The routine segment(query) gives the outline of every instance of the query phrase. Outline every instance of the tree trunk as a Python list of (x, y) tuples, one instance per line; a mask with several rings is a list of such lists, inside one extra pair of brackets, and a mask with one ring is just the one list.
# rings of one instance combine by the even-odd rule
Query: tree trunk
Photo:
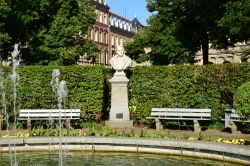
[(208, 59), (209, 61), (209, 57), (208, 57), (209, 55), (209, 51), (208, 38), (207, 32), (205, 32), (202, 39), (202, 47), (203, 61), (203, 65), (207, 64), (209, 63)]

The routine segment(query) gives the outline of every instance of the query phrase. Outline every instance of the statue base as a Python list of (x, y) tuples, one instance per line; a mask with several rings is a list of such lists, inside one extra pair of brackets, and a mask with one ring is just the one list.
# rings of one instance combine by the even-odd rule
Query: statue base
[(106, 126), (110, 127), (111, 128), (115, 128), (119, 129), (124, 128), (122, 129), (129, 128), (133, 128), (133, 120), (127, 120), (129, 121), (123, 120), (120, 120), (116, 121), (107, 121), (105, 122)]
[(109, 81), (111, 84), (111, 107), (109, 115), (109, 121), (106, 122), (106, 125), (112, 128), (132, 128), (133, 126), (133, 122), (134, 121), (130, 120), (130, 114), (128, 106), (128, 90), (127, 85), (129, 81), (123, 72), (119, 72), (115, 74), (114, 75)]

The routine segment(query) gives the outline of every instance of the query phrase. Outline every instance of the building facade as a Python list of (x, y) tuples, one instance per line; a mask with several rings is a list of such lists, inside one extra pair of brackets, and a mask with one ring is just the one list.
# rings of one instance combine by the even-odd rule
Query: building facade
[(109, 48), (110, 58), (114, 55), (115, 51), (115, 47), (119, 45), (122, 45), (128, 41), (132, 39), (135, 33), (133, 28), (132, 26), (132, 22), (127, 19), (112, 12), (109, 12)]
[[(109, 60), (111, 59), (115, 52), (115, 47), (118, 45), (122, 45), (133, 38), (134, 35), (137, 31), (137, 27), (133, 26), (131, 21), (110, 11), (110, 8), (106, 2), (106, 0), (91, 0), (90, 3), (95, 9), (95, 11), (97, 15), (96, 23), (90, 28), (90, 32), (89, 33), (88, 38), (98, 44), (99, 49), (100, 48), (101, 52), (98, 56), (97, 61), (98, 64), (108, 66), (110, 65)], [(78, 64), (88, 64), (89, 62), (84, 59), (84, 56), (80, 56), (79, 61), (78, 59)]]
[[(215, 49), (211, 47), (211, 43), (209, 46), (209, 62), (213, 64), (233, 63), (241, 63), (250, 62), (250, 55), (242, 56), (243, 53), (250, 49), (248, 44), (244, 42), (240, 43), (236, 43), (235, 46), (236, 47), (230, 47), (227, 49), (220, 49), (222, 50)], [(195, 64), (201, 65), (203, 64), (203, 60), (202, 53), (200, 50), (197, 54), (195, 60), (198, 62)]]

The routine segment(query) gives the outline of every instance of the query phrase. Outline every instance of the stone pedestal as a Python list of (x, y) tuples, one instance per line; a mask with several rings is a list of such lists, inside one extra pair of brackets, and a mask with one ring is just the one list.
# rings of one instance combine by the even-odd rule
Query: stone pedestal
[(231, 132), (234, 134), (241, 134), (241, 130), (242, 126), (241, 128), (242, 123), (241, 122), (237, 122), (233, 121), (231, 123)]
[(162, 125), (160, 120), (157, 118), (156, 120), (155, 118), (156, 126), (156, 131), (158, 131), (163, 130), (163, 125)]
[(200, 124), (198, 120), (193, 120), (194, 130), (194, 132), (198, 133), (201, 132), (201, 128)]
[(130, 115), (128, 107), (128, 90), (127, 86), (129, 81), (125, 75), (124, 73), (119, 74), (115, 73), (114, 75), (109, 81), (111, 84), (111, 106), (109, 118), (109, 121), (106, 122), (106, 126), (107, 125), (112, 128), (132, 128), (133, 126), (133, 121), (130, 120)]

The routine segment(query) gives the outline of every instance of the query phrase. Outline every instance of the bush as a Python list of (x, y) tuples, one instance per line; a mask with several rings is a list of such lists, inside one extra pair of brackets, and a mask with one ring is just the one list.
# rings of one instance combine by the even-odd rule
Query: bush
[[(137, 111), (135, 119), (146, 119), (147, 116), (150, 116), (151, 108), (155, 107), (176, 108), (210, 108), (212, 111), (212, 120), (215, 122), (219, 122), (224, 116), (224, 109), (233, 107), (232, 97), (235, 91), (240, 85), (246, 81), (250, 81), (250, 64), (224, 64), (220, 65), (202, 65), (204, 66), (190, 65), (164, 66), (136, 67), (132, 69), (129, 84), (129, 106), (135, 106)], [(148, 124), (152, 122), (151, 120), (147, 120)]]
[[(136, 108), (131, 115), (137, 120), (145, 120), (146, 123), (151, 123), (151, 120), (146, 120), (146, 117), (150, 115), (151, 108), (155, 107), (176, 108), (210, 108), (212, 111), (212, 118), (214, 122), (219, 122), (224, 116), (224, 109), (233, 107), (233, 96), (237, 88), (245, 82), (250, 81), (250, 64), (224, 64), (222, 65), (206, 65), (202, 66), (190, 65), (164, 66), (137, 67), (126, 71), (130, 81), (128, 86), (129, 94), (129, 104), (130, 108)], [(94, 120), (97, 115), (101, 115), (106, 118), (103, 114), (108, 115), (108, 108), (110, 104), (110, 84), (107, 80), (112, 76), (112, 70), (99, 66), (69, 66), (65, 67), (41, 66), (20, 66), (17, 71), (20, 76), (19, 84), (17, 87), (17, 110), (22, 109), (32, 109), (53, 108), (57, 108), (57, 101), (50, 84), (51, 78), (51, 73), (53, 69), (58, 68), (61, 72), (60, 80), (64, 80), (67, 82), (68, 94), (64, 108), (80, 108), (82, 118), (90, 120)], [(6, 94), (7, 111), (13, 116), (13, 85), (10, 79), (11, 68), (3, 68), (4, 74), (4, 78), (3, 83), (6, 88), (0, 88), (1, 92)], [(3, 107), (3, 102), (1, 97), (1, 102)]]
[[(59, 69), (61, 73), (60, 80), (65, 80), (67, 85), (68, 93), (66, 100), (62, 108), (81, 108), (81, 116), (85, 119), (94, 119), (96, 114), (101, 115), (104, 105), (104, 92), (105, 72), (105, 68), (100, 66), (62, 66), (58, 67), (48, 66), (22, 66), (17, 68), (17, 72), (20, 76), (19, 83), (17, 87), (17, 110), (22, 109), (50, 109), (57, 108), (57, 100), (55, 94), (53, 94), (52, 89), (50, 82), (52, 77), (51, 74), (53, 69)], [(13, 116), (13, 83), (11, 83), (9, 76), (10, 68), (4, 68), (5, 74), (5, 82), (6, 88), (2, 89), (6, 94), (6, 98), (8, 112)]]
[(234, 96), (234, 106), (238, 113), (244, 118), (250, 119), (250, 82), (246, 82), (237, 89)]

